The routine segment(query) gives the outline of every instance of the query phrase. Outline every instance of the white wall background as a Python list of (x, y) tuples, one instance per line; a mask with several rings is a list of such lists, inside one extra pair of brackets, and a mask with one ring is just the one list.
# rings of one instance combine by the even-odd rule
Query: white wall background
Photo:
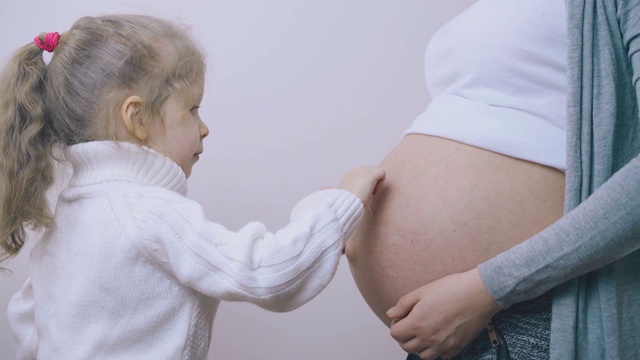
[[(473, 0), (188, 0), (176, 1), (164, 0), (94, 1), (72, 0), (0, 0), (0, 64), (4, 64), (10, 53), (43, 31), (66, 31), (79, 16), (119, 12), (145, 13), (183, 21), (192, 25), (194, 34), (209, 52), (207, 90), (201, 113), (212, 132), (205, 142), (205, 152), (189, 181), (189, 195), (203, 204), (207, 214), (212, 220), (236, 229), (251, 220), (263, 221), (273, 230), (285, 224), (291, 208), (300, 197), (319, 188), (336, 185), (344, 172), (355, 166), (377, 164), (400, 138), (402, 132), (423, 109), (429, 100), (423, 81), (423, 53), (428, 40), (437, 28)], [(388, 330), (373, 314), (362, 299), (351, 277), (347, 262), (343, 259), (335, 279), (323, 293), (300, 309), (284, 314), (275, 314), (246, 303), (222, 303), (215, 322), (210, 359), (238, 360), (253, 359), (404, 359), (404, 354), (388, 334)], [(13, 359), (13, 344), (6, 318), (6, 304), (28, 275), (28, 245), (19, 256), (3, 264), (14, 272), (0, 275), (0, 360)]]

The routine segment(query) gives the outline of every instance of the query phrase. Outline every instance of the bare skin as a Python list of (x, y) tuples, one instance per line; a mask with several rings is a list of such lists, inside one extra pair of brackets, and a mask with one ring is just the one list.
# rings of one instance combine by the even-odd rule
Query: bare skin
[(384, 314), (404, 295), (422, 286), (447, 275), (464, 272), (474, 268), (480, 263), (524, 240), (551, 224), (562, 215), (564, 199), (564, 173), (559, 170), (440, 138), (421, 135), (408, 135), (389, 154), (379, 166), (386, 171), (386, 179), (378, 194), (371, 202), (359, 228), (348, 241), (346, 251), (353, 276), (362, 295), (375, 314), (389, 327), (391, 319)]

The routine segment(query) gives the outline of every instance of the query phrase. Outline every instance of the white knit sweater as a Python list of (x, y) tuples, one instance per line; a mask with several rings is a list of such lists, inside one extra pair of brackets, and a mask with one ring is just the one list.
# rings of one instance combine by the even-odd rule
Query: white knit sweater
[(356, 196), (344, 190), (323, 191), (303, 199), (291, 213), (291, 223), (275, 233), (268, 232), (262, 223), (250, 222), (236, 233), (206, 219), (202, 209), (196, 202), (186, 198), (186, 179), (180, 168), (169, 159), (151, 151), (141, 151), (136, 145), (107, 142), (90, 142), (69, 147), (67, 157), (74, 169), (69, 187), (62, 192), (58, 201), (53, 223), (31, 253), (31, 277), (9, 303), (8, 316), (17, 344), (17, 359), (203, 359), (207, 356), (213, 319), (220, 300), (251, 302), (271, 311), (288, 311), (297, 308), (317, 295), (328, 283), (334, 274), (346, 239), (361, 217), (363, 206)]

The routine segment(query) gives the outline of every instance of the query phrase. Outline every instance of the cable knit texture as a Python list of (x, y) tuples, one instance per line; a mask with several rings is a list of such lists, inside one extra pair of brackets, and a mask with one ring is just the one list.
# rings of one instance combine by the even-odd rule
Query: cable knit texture
[(185, 174), (169, 159), (149, 149), (142, 149), (133, 144), (106, 142), (90, 142), (69, 147), (66, 154), (74, 170), (69, 187), (62, 192), (58, 201), (53, 224), (35, 246), (31, 254), (31, 277), (11, 300), (7, 314), (17, 345), (17, 359), (205, 359), (208, 353), (213, 319), (220, 300), (251, 302), (271, 311), (290, 311), (306, 303), (323, 290), (335, 273), (343, 245), (362, 215), (364, 205), (355, 195), (343, 190), (322, 191), (306, 197), (292, 211), (290, 224), (272, 234), (260, 222), (250, 222), (236, 232), (207, 220), (200, 205), (185, 197), (187, 189)]

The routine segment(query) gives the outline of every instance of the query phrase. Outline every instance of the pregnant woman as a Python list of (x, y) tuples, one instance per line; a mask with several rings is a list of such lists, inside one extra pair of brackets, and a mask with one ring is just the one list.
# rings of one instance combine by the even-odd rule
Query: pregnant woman
[[(387, 174), (385, 185), (346, 250), (354, 278), (367, 304), (391, 329), (391, 334), (406, 351), (426, 360), (457, 355), (461, 359), (497, 358), (509, 352), (514, 359), (633, 358), (638, 356), (638, 320), (638, 253), (632, 253), (640, 244), (640, 161), (636, 158), (640, 149), (637, 95), (639, 77), (630, 74), (640, 69), (638, 2), (592, 1), (550, 1), (479, 0), (439, 30), (428, 46), (425, 59), (426, 81), (432, 100), (426, 111), (415, 120), (401, 141), (381, 163)], [(564, 284), (553, 292), (553, 317), (551, 288), (593, 270), (599, 271)], [(489, 331), (480, 331), (491, 319)]]

